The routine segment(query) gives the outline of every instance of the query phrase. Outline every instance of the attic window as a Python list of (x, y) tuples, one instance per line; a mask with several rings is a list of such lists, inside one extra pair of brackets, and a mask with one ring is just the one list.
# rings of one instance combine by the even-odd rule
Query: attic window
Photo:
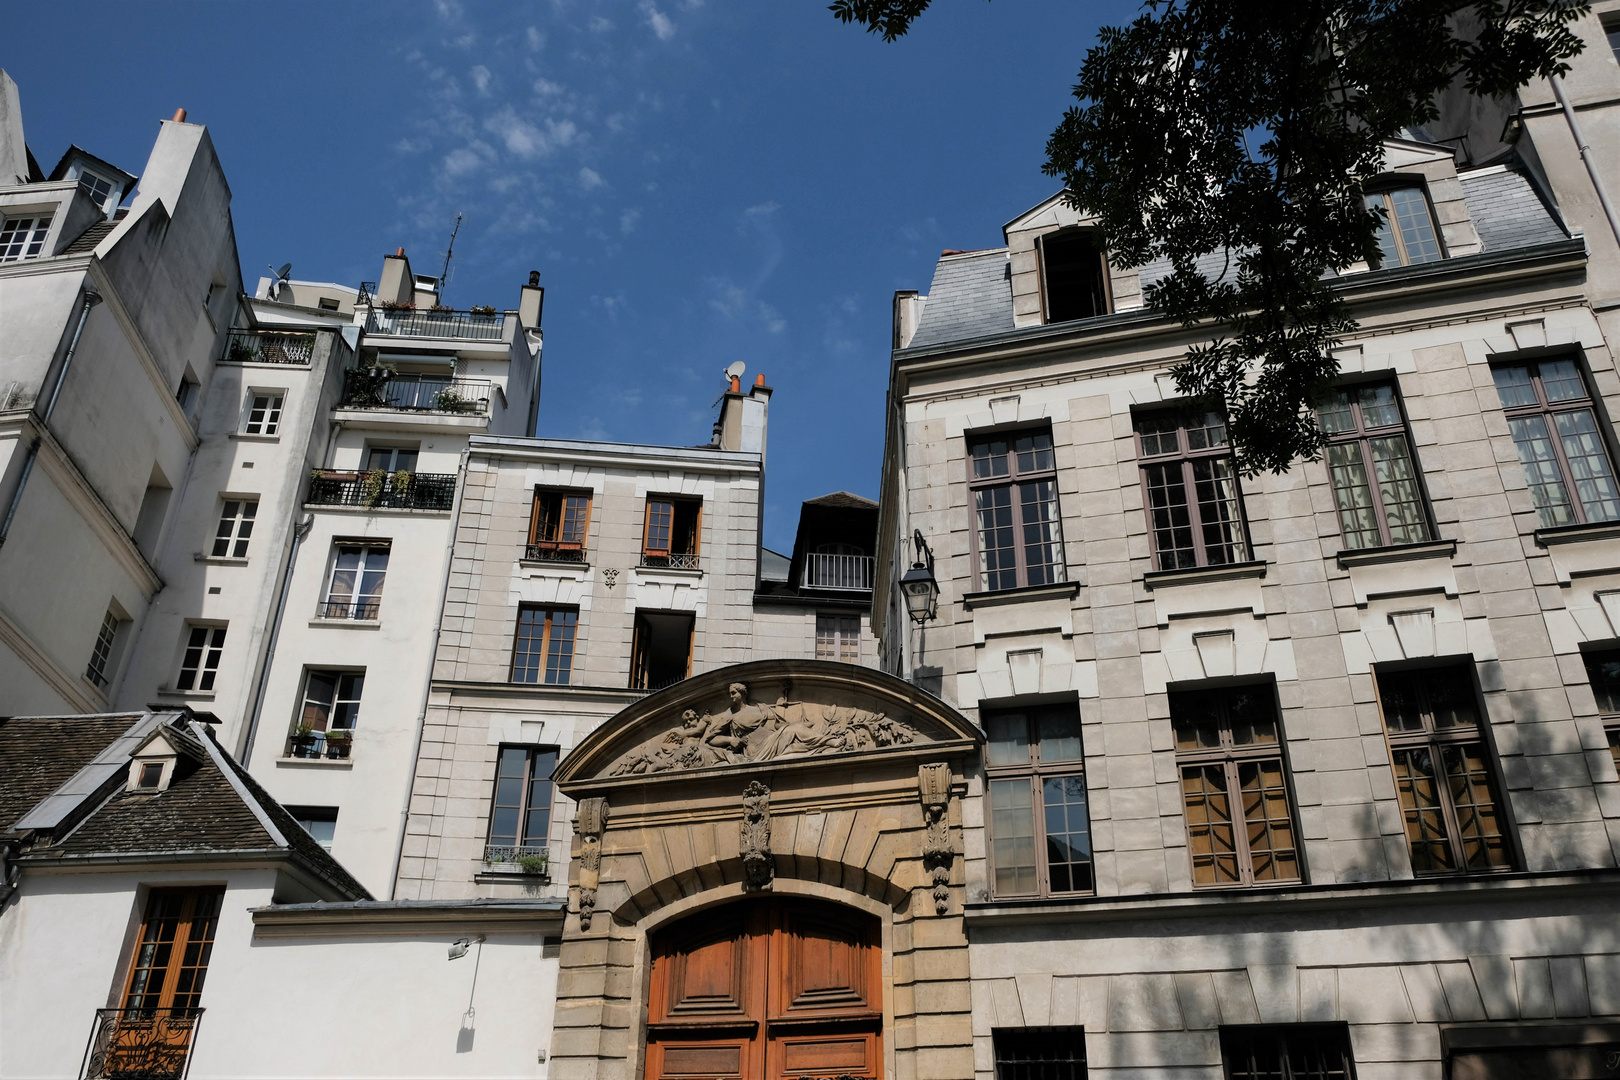
[(43, 248), (53, 219), (52, 215), (43, 215), (0, 219), (0, 263), (39, 257), (43, 252)]
[(323, 298), (318, 299), (318, 306), (320, 310), (324, 310), (335, 311), (339, 310), (339, 301), (334, 298)]
[(1055, 323), (1096, 317), (1108, 313), (1106, 265), (1099, 234), (1094, 230), (1070, 228), (1041, 236), (1038, 240), (1041, 263), (1046, 322)]
[(138, 782), (138, 787), (142, 789), (157, 789), (160, 785), (164, 765), (160, 762), (148, 762), (142, 764)]
[(113, 186), (112, 182), (100, 176), (87, 171), (81, 173), (78, 179), (79, 186), (85, 190), (99, 206), (105, 206)]
[(1435, 228), (1425, 192), (1421, 185), (1406, 185), (1369, 193), (1364, 198), (1369, 209), (1382, 209), (1384, 213), (1378, 232), (1382, 267), (1420, 264), (1445, 258), (1444, 252)]

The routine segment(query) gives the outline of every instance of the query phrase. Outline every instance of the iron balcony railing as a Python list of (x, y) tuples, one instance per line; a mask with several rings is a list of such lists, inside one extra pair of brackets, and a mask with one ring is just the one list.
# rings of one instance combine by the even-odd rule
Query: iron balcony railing
[(582, 542), (540, 541), (527, 544), (525, 548), (525, 560), (538, 561), (572, 563), (585, 563), (585, 555)]
[(365, 325), (366, 333), (374, 335), (488, 341), (503, 341), (504, 314), (448, 310), (389, 309), (381, 306), (372, 309)]
[(385, 368), (354, 369), (345, 373), (343, 394), (340, 405), (345, 408), (379, 408), (488, 416), (492, 391), (491, 381), (408, 374), (404, 375), (387, 373)]
[(363, 596), (359, 597), (332, 597), (317, 604), (317, 618), (345, 620), (378, 620), (380, 608), (380, 596)]
[(487, 871), (532, 876), (547, 876), (549, 872), (550, 852), (549, 847), (543, 845), (511, 846), (485, 845), (483, 860)]
[(79, 1076), (85, 1080), (184, 1080), (189, 1070), (190, 1055), (204, 1010), (200, 1008), (145, 1008), (97, 1010)]
[(456, 474), (406, 473), (388, 473), (381, 470), (366, 472), (350, 472), (322, 470), (312, 476), (306, 503), (312, 505), (424, 510), (451, 510), (453, 505)]
[(699, 554), (695, 553), (672, 553), (644, 552), (640, 559), (640, 566), (648, 568), (700, 570)]
[(801, 575), (801, 588), (808, 588), (845, 591), (872, 591), (874, 574), (875, 558), (871, 556), (836, 554), (808, 553)]
[(303, 759), (322, 759), (341, 760), (350, 758), (353, 742), (352, 729), (338, 729), (333, 731), (313, 731), (302, 733), (295, 731), (289, 735), (285, 757)]
[(222, 360), (234, 362), (253, 362), (298, 365), (308, 365), (312, 359), (315, 341), (314, 333), (302, 333), (233, 329), (229, 333)]

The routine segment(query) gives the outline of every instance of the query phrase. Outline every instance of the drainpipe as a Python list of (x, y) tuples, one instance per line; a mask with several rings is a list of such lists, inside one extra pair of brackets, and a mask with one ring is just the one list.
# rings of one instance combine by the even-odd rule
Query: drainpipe
[(1587, 142), (1578, 123), (1574, 110), (1565, 94), (1562, 82), (1558, 75), (1549, 76), (1550, 85), (1561, 107), (1571, 134), (1575, 142), (1607, 221), (1616, 239), (1620, 243), (1620, 220), (1611, 202)]
[[(92, 283), (86, 283), (83, 294), (83, 304), (73, 335), (40, 420), (41, 430), (48, 430), (48, 424), (87, 320), (90, 309), (100, 303), (103, 299)], [(0, 548), (4, 545), (37, 456), (43, 436), (36, 435), (29, 447), (15, 488), (4, 519), (0, 524)]]
[(266, 689), (299, 548), (313, 526), (313, 515), (306, 513), (303, 520), (293, 526), (293, 543), (270, 626), (264, 660), (256, 686), (240, 756), (240, 761), (244, 769), (249, 766)]

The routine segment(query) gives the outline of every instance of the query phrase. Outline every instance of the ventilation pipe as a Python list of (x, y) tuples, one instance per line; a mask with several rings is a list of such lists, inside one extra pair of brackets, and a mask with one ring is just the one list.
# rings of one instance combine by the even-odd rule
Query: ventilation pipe
[(1567, 125), (1575, 142), (1607, 221), (1616, 239), (1620, 243), (1620, 221), (1612, 204), (1591, 153), (1591, 149), (1584, 137), (1573, 109), (1565, 93), (1562, 81), (1558, 75), (1554, 74), (1548, 77), (1551, 86), (1565, 117)]

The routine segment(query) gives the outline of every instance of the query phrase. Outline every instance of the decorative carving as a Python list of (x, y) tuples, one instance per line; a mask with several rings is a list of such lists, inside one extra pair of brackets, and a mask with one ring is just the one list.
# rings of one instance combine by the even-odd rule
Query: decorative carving
[(601, 850), (601, 838), (607, 821), (609, 809), (605, 798), (596, 797), (579, 800), (574, 823), (575, 832), (580, 837), (579, 916), (581, 930), (590, 930), (599, 882)]
[(740, 838), (740, 846), (744, 871), (744, 888), (750, 890), (762, 890), (770, 887), (774, 872), (774, 865), (770, 847), (771, 830), (769, 804), (770, 790), (764, 783), (755, 780), (744, 789), (742, 800), (743, 814)]
[(622, 756), (609, 772), (613, 776), (655, 773), (721, 764), (738, 764), (785, 758), (859, 751), (913, 743), (920, 734), (910, 725), (882, 714), (853, 707), (787, 700), (788, 686), (773, 706), (752, 702), (746, 683), (732, 683), (728, 689), (729, 706), (716, 714), (701, 714), (690, 708), (681, 714), (681, 724)]
[(932, 763), (919, 766), (919, 793), (925, 825), (922, 854), (925, 868), (931, 875), (936, 914), (944, 915), (949, 907), (949, 884), (954, 855), (950, 834), (949, 811), (951, 772), (947, 763)]
[(612, 590), (617, 583), (620, 573), (619, 569), (612, 567), (605, 567), (602, 571), (602, 575), (607, 589)]

